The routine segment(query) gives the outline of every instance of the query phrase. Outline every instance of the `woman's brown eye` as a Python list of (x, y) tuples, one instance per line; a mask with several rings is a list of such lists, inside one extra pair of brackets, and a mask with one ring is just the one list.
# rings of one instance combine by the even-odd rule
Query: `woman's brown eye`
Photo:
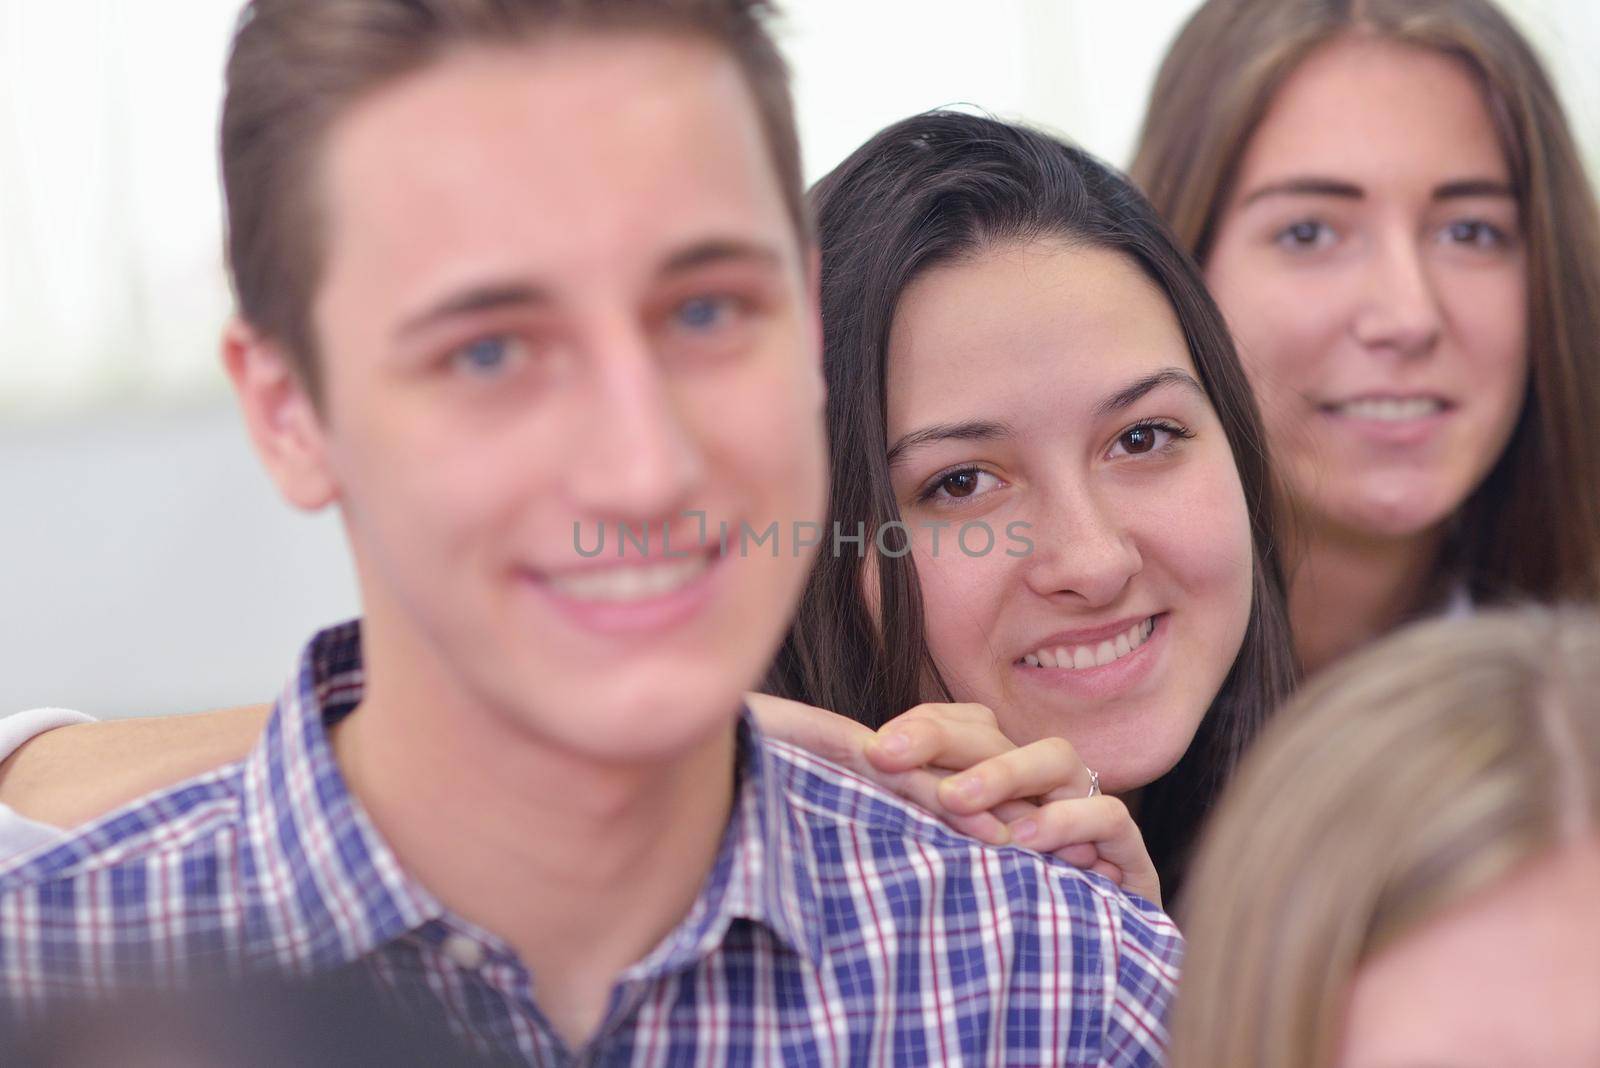
[(1130, 429), (1123, 434), (1121, 440), (1126, 451), (1131, 454), (1147, 453), (1156, 444), (1156, 432), (1154, 428), (1145, 426), (1138, 426)]
[(969, 496), (976, 490), (979, 476), (977, 471), (960, 471), (945, 476), (941, 481), (940, 486), (950, 497), (964, 497)]

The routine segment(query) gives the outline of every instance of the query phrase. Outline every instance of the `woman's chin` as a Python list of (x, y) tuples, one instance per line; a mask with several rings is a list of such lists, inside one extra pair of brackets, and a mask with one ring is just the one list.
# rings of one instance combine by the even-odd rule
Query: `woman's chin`
[(1400, 541), (1421, 537), (1436, 531), (1456, 513), (1465, 501), (1466, 493), (1453, 488), (1429, 484), (1414, 485), (1398, 484), (1374, 487), (1366, 492), (1350, 494), (1341, 499), (1307, 509), (1312, 519), (1321, 525), (1364, 541)]
[(1120, 774), (1101, 774), (1101, 785), (1103, 792), (1119, 796), (1135, 793), (1166, 775), (1175, 767), (1183, 755), (1181, 751), (1172, 756), (1171, 760), (1141, 761), (1138, 766), (1127, 768)]
[(1085, 764), (1099, 774), (1100, 787), (1103, 793), (1121, 796), (1137, 791), (1166, 775), (1177, 765), (1193, 740), (1193, 735), (1168, 739), (1152, 739), (1148, 733), (1140, 731), (1139, 736), (1122, 738), (1086, 739), (1080, 752)]

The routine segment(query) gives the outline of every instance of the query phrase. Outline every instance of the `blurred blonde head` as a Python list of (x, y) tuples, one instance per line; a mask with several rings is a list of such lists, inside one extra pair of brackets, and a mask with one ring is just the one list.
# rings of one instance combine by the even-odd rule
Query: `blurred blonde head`
[(1276, 719), (1228, 789), (1195, 864), (1183, 924), (1190, 941), (1173, 1030), (1174, 1068), (1322, 1067), (1334, 1063), (1348, 991), (1361, 964), (1449, 908), (1559, 847), (1592, 839), (1600, 828), (1600, 614), (1574, 609), (1527, 609), (1417, 625), (1348, 658), (1310, 682)]

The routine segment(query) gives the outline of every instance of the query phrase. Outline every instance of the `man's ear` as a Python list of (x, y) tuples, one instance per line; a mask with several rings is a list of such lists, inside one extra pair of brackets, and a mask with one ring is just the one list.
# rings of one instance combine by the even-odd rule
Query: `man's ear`
[(265, 338), (242, 319), (232, 319), (223, 336), (223, 359), (255, 450), (282, 494), (291, 504), (306, 510), (318, 510), (338, 499), (338, 488), (328, 462), (325, 430), (316, 406), (279, 344)]

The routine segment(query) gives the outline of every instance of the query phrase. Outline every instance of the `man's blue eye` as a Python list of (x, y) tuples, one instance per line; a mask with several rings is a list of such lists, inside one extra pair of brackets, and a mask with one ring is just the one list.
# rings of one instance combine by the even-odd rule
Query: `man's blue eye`
[(496, 336), (477, 340), (465, 346), (456, 353), (456, 361), (468, 370), (476, 372), (490, 372), (500, 370), (509, 360), (509, 339), (503, 336)]
[(678, 307), (677, 318), (682, 325), (693, 330), (705, 330), (716, 326), (725, 315), (727, 301), (716, 298), (697, 298), (686, 301)]

